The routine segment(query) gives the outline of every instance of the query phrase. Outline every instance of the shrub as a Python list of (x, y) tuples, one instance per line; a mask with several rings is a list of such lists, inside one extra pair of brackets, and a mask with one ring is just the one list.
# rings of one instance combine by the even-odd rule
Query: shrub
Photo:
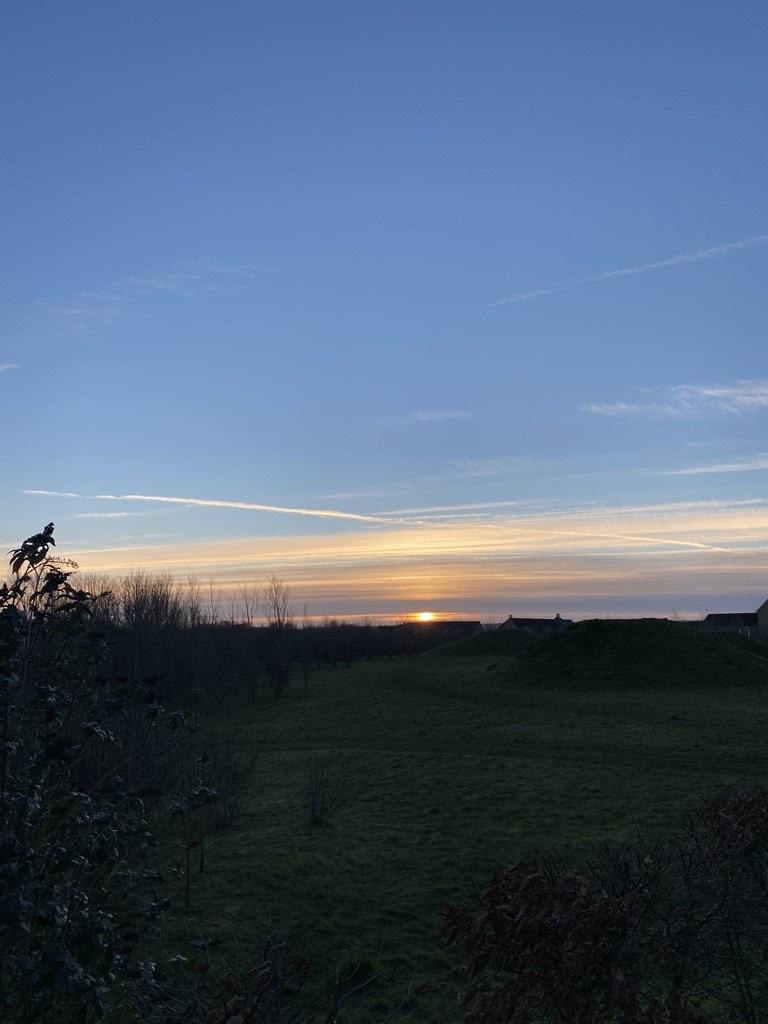
[(466, 952), (461, 995), (467, 1024), (529, 1024), (533, 1021), (558, 1021), (564, 1024), (697, 1024), (704, 1021), (734, 1021), (755, 1024), (768, 1018), (768, 873), (768, 790), (756, 786), (748, 790), (726, 788), (702, 805), (677, 835), (627, 844), (608, 844), (595, 850), (579, 868), (523, 861), (495, 873), (479, 917), (460, 906), (445, 910), (443, 934), (447, 942), (463, 941)]
[(6, 1022), (86, 1022), (102, 1014), (133, 986), (150, 980), (153, 968), (149, 961), (131, 962), (165, 906), (159, 876), (152, 863), (153, 842), (141, 800), (124, 785), (124, 775), (137, 752), (116, 742), (115, 723), (130, 718), (142, 723), (145, 732), (153, 730), (162, 712), (152, 682), (130, 685), (100, 676), (104, 640), (92, 627), (93, 596), (69, 583), (74, 567), (48, 555), (54, 544), (52, 523), (11, 553), (11, 578), (0, 587), (0, 718), (3, 724), (0, 757), (0, 997)]

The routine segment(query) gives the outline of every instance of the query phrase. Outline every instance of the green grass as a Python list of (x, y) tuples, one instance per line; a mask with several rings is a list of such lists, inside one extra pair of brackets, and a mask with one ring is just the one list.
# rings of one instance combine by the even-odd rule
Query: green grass
[[(375, 1022), (412, 985), (441, 975), (452, 962), (436, 941), (440, 911), (446, 903), (477, 899), (493, 869), (529, 851), (628, 835), (638, 828), (670, 829), (689, 808), (719, 785), (765, 779), (767, 762), (768, 668), (752, 650), (717, 638), (698, 636), (719, 668), (718, 687), (708, 675), (698, 683), (681, 666), (687, 661), (677, 649), (675, 678), (685, 677), (684, 687), (641, 669), (637, 651), (624, 666), (634, 685), (609, 686), (603, 673), (590, 688), (583, 673), (579, 686), (554, 685), (552, 648), (536, 647), (533, 654), (513, 658), (428, 655), (405, 662), (377, 662), (315, 673), (305, 698), (298, 681), (277, 706), (265, 694), (257, 706), (245, 707), (236, 700), (217, 714), (216, 726), (246, 750), (261, 736), (251, 804), (236, 828), (213, 839), (210, 853), (211, 873), (204, 883), (195, 879), (193, 914), (176, 914), (172, 927), (180, 940), (200, 931), (231, 949), (255, 950), (267, 934), (290, 938), (312, 962), (316, 979), (327, 977), (340, 962), (365, 958), (383, 978), (345, 1020)], [(326, 829), (309, 826), (305, 792), (308, 759), (326, 750), (338, 753), (345, 777), (345, 802)], [(404, 1020), (450, 1021), (444, 1004), (417, 999)], [(724, 676), (720, 659), (736, 659)]]

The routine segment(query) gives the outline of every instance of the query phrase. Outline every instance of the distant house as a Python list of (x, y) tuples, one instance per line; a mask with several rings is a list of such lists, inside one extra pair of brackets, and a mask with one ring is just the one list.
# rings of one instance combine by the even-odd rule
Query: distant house
[(483, 626), (480, 621), (472, 620), (436, 620), (427, 622), (417, 622), (411, 621), (389, 626), (379, 627), (380, 629), (407, 632), (422, 638), (429, 638), (433, 645), (446, 643), (468, 638), (483, 632)]
[(428, 631), (438, 638), (441, 643), (445, 643), (468, 638), (483, 632), (483, 627), (481, 621), (467, 620), (439, 620), (434, 622), (416, 624), (416, 628), (421, 632)]
[(521, 629), (545, 635), (557, 632), (573, 625), (573, 621), (562, 617), (558, 614), (553, 618), (527, 618), (510, 616), (497, 628), (502, 629)]
[(416, 653), (457, 641), (466, 639), (483, 632), (482, 622), (473, 620), (436, 620), (427, 622), (416, 621), (405, 622), (397, 625), (379, 627), (384, 633), (388, 632), (392, 638), (397, 638), (395, 643), (396, 653)]
[(750, 635), (754, 632), (768, 633), (768, 599), (754, 612), (718, 613), (709, 613), (702, 622), (702, 628), (713, 631), (733, 632)]

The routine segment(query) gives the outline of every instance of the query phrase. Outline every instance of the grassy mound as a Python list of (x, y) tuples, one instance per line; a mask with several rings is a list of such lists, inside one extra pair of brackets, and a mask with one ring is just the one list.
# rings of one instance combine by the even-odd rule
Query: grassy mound
[(514, 629), (494, 629), (464, 639), (440, 646), (426, 653), (452, 656), (497, 657), (518, 655), (536, 645), (540, 638), (531, 631)]
[(530, 683), (589, 687), (711, 686), (768, 684), (768, 645), (733, 635), (707, 634), (678, 623), (655, 619), (633, 620), (590, 620), (580, 623), (525, 652), (520, 660), (518, 678)]

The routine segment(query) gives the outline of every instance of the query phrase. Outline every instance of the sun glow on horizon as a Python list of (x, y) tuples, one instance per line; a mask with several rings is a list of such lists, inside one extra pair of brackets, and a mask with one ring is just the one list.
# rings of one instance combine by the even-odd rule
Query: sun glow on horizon
[[(736, 609), (763, 600), (768, 566), (768, 500), (761, 498), (640, 505), (601, 505), (499, 514), (493, 510), (486, 520), (453, 520), (439, 523), (393, 524), (385, 529), (356, 528), (342, 532), (176, 539), (152, 536), (116, 537), (111, 546), (101, 546), (93, 539), (76, 544), (62, 539), (62, 551), (79, 563), (82, 572), (121, 576), (139, 568), (152, 573), (166, 573), (181, 585), (190, 575), (213, 580), (227, 600), (236, 602), (243, 586), (275, 574), (290, 587), (296, 604), (307, 602), (311, 615), (426, 624), (453, 618), (480, 620), (514, 614), (549, 614), (557, 606), (569, 618), (588, 618), (598, 614), (682, 614), (693, 619), (708, 610)], [(437, 603), (439, 611), (430, 611), (426, 601)]]

